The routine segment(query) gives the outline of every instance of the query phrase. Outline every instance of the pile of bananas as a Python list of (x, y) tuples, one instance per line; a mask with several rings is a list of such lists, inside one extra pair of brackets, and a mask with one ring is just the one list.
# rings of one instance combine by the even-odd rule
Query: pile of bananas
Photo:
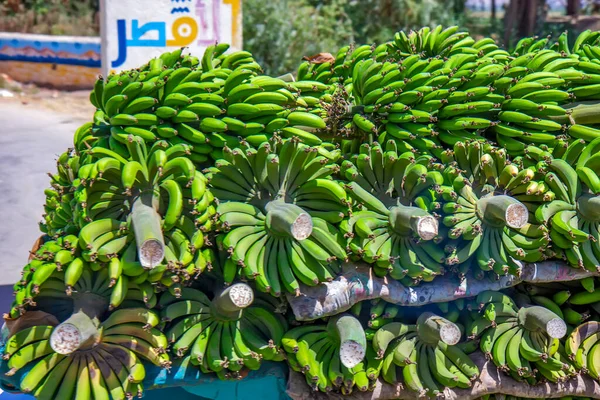
[(149, 310), (132, 308), (115, 311), (99, 325), (99, 335), (80, 342), (76, 336), (70, 336), (70, 341), (61, 341), (56, 333), (62, 331), (73, 333), (71, 324), (62, 324), (56, 327), (37, 325), (22, 330), (13, 335), (6, 343), (3, 357), (9, 369), (7, 375), (11, 376), (27, 366), (32, 366), (20, 383), (20, 389), (26, 393), (31, 393), (40, 399), (69, 399), (74, 398), (91, 399), (130, 398), (143, 395), (143, 381), (146, 375), (143, 360), (161, 366), (168, 366), (170, 362), (166, 353), (167, 343), (166, 337), (156, 328), (160, 321), (158, 315)]
[(264, 361), (286, 361), (315, 390), (346, 394), (373, 389), (380, 378), (393, 385), (400, 382), (420, 395), (440, 396), (446, 387), (468, 389), (480, 371), (468, 354), (481, 349), (501, 371), (524, 383), (562, 382), (582, 372), (597, 380), (600, 372), (600, 301), (593, 276), (574, 283), (522, 284), (510, 293), (484, 292), (477, 297), (429, 306), (416, 313), (382, 300), (360, 303), (322, 323), (298, 323), (285, 308), (287, 296), (301, 296), (304, 287), (335, 281), (347, 262), (368, 263), (374, 275), (412, 287), (445, 274), (480, 279), (521, 274), (523, 264), (561, 257), (574, 267), (599, 272), (600, 120), (597, 103), (600, 84), (600, 32), (584, 31), (570, 48), (565, 33), (554, 44), (545, 39), (524, 38), (511, 53), (498, 47), (490, 37), (477, 40), (453, 26), (398, 33), (381, 46), (345, 46), (336, 53), (310, 57), (298, 67), (297, 77), (267, 77), (248, 51), (229, 52), (226, 43), (209, 46), (201, 59), (176, 50), (153, 59), (141, 67), (99, 79), (89, 97), (97, 112), (75, 132), (74, 147), (60, 155), (46, 195), (41, 231), (46, 235), (23, 270), (7, 320), (16, 327), (26, 311), (50, 314), (57, 324), (14, 328), (4, 348), (8, 375), (17, 378), (21, 389), (39, 398), (118, 399), (142, 396), (146, 362), (167, 369), (172, 361), (227, 379), (240, 379)]
[(236, 283), (215, 296), (212, 301), (201, 291), (190, 288), (183, 289), (180, 297), (164, 294), (160, 300), (162, 320), (167, 323), (165, 330), (171, 352), (178, 358), (185, 357), (192, 365), (196, 365), (205, 373), (215, 372), (222, 379), (239, 378), (242, 369), (256, 370), (260, 368), (261, 360), (278, 361), (284, 360), (280, 348), (283, 335), (287, 328), (287, 322), (279, 315), (274, 313), (275, 309), (269, 300), (255, 298), (250, 287), (242, 283)]

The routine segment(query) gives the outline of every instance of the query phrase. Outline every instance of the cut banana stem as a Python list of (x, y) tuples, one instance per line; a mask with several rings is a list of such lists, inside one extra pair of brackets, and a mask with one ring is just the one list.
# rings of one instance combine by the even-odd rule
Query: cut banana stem
[(151, 269), (155, 267), (161, 263), (164, 257), (164, 239), (161, 227), (161, 218), (156, 209), (154, 203), (154, 197), (152, 193), (142, 193), (133, 204), (131, 213), (133, 228), (138, 250), (138, 255), (140, 262), (144, 268)]
[(457, 325), (442, 317), (430, 312), (424, 312), (419, 317), (417, 321), (417, 331), (420, 339), (429, 344), (436, 344), (441, 341), (449, 345), (455, 345), (460, 341), (461, 333)]
[(70, 354), (77, 350), (91, 345), (96, 342), (100, 334), (98, 329), (99, 323), (98, 317), (106, 310), (106, 300), (100, 296), (90, 293), (85, 293), (75, 301), (74, 312), (67, 320), (55, 327), (50, 338), (50, 346), (56, 353), (63, 354)]
[(547, 333), (550, 337), (559, 339), (566, 335), (567, 331), (566, 323), (555, 314), (555, 313), (544, 307), (538, 306), (528, 306), (520, 309), (518, 314), (519, 322), (522, 325), (527, 329), (531, 331), (538, 331), (540, 330)]
[(477, 203), (477, 208), (481, 218), (487, 222), (496, 226), (503, 226), (505, 225), (512, 228), (521, 228), (528, 222), (528, 210), (525, 205), (524, 205), (517, 200), (507, 195), (500, 195), (498, 196), (492, 196), (481, 198)]
[(356, 303), (365, 300), (380, 298), (388, 302), (404, 306), (421, 306), (432, 303), (453, 301), (459, 298), (473, 297), (484, 291), (499, 291), (516, 285), (522, 282), (541, 283), (575, 281), (588, 277), (598, 275), (587, 270), (573, 268), (564, 262), (554, 260), (537, 263), (524, 263), (520, 277), (509, 275), (503, 276), (496, 280), (479, 280), (468, 274), (461, 282), (450, 276), (437, 277), (433, 282), (427, 282), (414, 287), (407, 287), (395, 280), (384, 279), (375, 277), (369, 265), (352, 263), (345, 264), (343, 275), (337, 277), (332, 281), (312, 287), (300, 285), (302, 296), (286, 295), (298, 321), (308, 321), (334, 315), (349, 309)]
[(236, 283), (226, 288), (220, 293), (215, 296), (212, 302), (212, 309), (217, 315), (225, 318), (237, 320), (240, 316), (242, 310), (252, 304), (254, 300), (254, 294), (252, 288), (248, 285), (244, 283)]
[(402, 235), (408, 235), (413, 232), (417, 234), (422, 240), (431, 240), (438, 235), (438, 220), (432, 216), (427, 212), (417, 207), (403, 206), (402, 205), (391, 208), (389, 218), (390, 224), (395, 231)]
[(327, 328), (330, 336), (338, 339), (340, 344), (340, 360), (342, 364), (348, 368), (352, 368), (359, 364), (365, 357), (367, 347), (365, 332), (359, 320), (353, 316), (348, 314), (342, 314), (331, 318)]
[(270, 201), (266, 206), (267, 214), (267, 225), (270, 230), (277, 234), (290, 236), (297, 240), (303, 240), (309, 237), (312, 233), (313, 224), (310, 215), (301, 208), (293, 204), (286, 203), (280, 200)]
[(589, 194), (584, 194), (577, 199), (577, 204), (578, 210), (585, 219), (591, 221), (600, 221), (600, 196), (596, 196)]

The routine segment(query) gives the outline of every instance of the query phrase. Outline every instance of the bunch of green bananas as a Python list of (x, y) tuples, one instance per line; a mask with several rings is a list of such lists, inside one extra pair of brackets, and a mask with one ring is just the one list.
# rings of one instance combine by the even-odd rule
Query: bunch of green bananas
[(196, 365), (205, 373), (216, 372), (221, 379), (239, 377), (242, 369), (258, 370), (262, 359), (282, 362), (283, 358), (279, 347), (287, 325), (286, 321), (276, 313), (271, 301), (254, 297), (251, 288), (244, 284), (240, 283), (228, 287), (225, 291), (214, 296), (212, 301), (201, 291), (185, 287), (178, 298), (166, 292), (161, 296), (159, 304), (162, 309), (161, 313), (163, 321), (167, 323), (165, 330), (170, 346), (170, 351), (177, 357), (186, 357), (192, 365)]
[[(485, 38), (475, 41), (468, 32), (459, 32), (458, 26), (452, 26), (445, 29), (439, 25), (434, 28), (425, 27), (415, 31), (411, 31), (407, 34), (402, 31), (396, 33), (393, 40), (387, 45), (397, 54), (396, 57), (405, 57), (415, 54), (422, 54), (429, 57), (447, 57), (457, 54), (471, 54), (481, 57), (485, 55), (496, 57), (497, 61), (503, 60), (508, 54), (505, 50), (499, 49), (492, 38)], [(394, 55), (394, 53), (390, 51), (390, 55)]]
[[(304, 325), (291, 329), (284, 334), (281, 345), (287, 354), (287, 360), (293, 370), (304, 373), (307, 382), (313, 389), (327, 392), (338, 390), (345, 395), (351, 394), (355, 385), (361, 391), (365, 391), (372, 387), (379, 374), (378, 360), (369, 351), (361, 324), (354, 316), (345, 315), (332, 318), (327, 324), (314, 324)], [(345, 330), (337, 330), (335, 325), (341, 322), (345, 325)], [(355, 335), (355, 340), (349, 340), (344, 334)], [(348, 350), (359, 352), (351, 355)]]
[(574, 329), (567, 339), (564, 346), (567, 355), (577, 369), (591, 376), (592, 378), (597, 379), (600, 377), (600, 346), (597, 345), (600, 338), (600, 324), (596, 321), (591, 321), (583, 324)]
[(312, 96), (313, 92), (324, 93), (329, 87), (319, 82), (309, 80), (288, 83), (278, 78), (260, 75), (261, 69), (248, 52), (242, 51), (224, 54), (230, 45), (220, 44), (207, 48), (201, 60), (190, 60), (190, 56), (183, 56), (180, 50), (164, 54), (137, 70), (127, 71), (98, 80), (91, 95), (92, 102), (98, 110), (94, 117), (94, 126), (76, 137), (76, 146), (82, 142), (108, 147), (118, 152), (124, 148), (119, 144), (118, 135), (133, 135), (147, 142), (163, 139), (173, 144), (189, 144), (191, 151), (188, 157), (197, 164), (206, 163), (210, 157), (215, 160), (221, 158), (223, 146), (238, 147), (242, 141), (257, 146), (269, 139), (275, 133), (286, 137), (299, 136), (309, 145), (320, 145), (322, 141), (314, 132), (326, 127), (322, 117), (324, 111), (319, 102), (320, 96)]
[(339, 168), (326, 156), (320, 155), (318, 149), (304, 145), (295, 140), (287, 140), (281, 143), (265, 143), (257, 149), (249, 148), (224, 151), (225, 159), (216, 161), (215, 166), (206, 170), (212, 192), (219, 203), (217, 210), (220, 233), (217, 238), (217, 245), (227, 258), (223, 263), (223, 279), (227, 282), (232, 282), (238, 274), (255, 281), (259, 290), (278, 296), (283, 290), (292, 293), (299, 293), (299, 281), (313, 286), (321, 282), (332, 279), (339, 270), (338, 261), (346, 259), (341, 235), (333, 224), (338, 222), (349, 212), (349, 202), (342, 186), (330, 177)]
[(477, 296), (475, 303), (480, 306), (467, 329), (467, 333), (470, 339), (480, 338), (480, 350), (489, 357), (500, 370), (508, 373), (518, 381), (524, 380), (531, 384), (543, 379), (553, 382), (562, 381), (573, 377), (577, 373), (568, 358), (563, 344), (558, 340), (566, 334), (566, 325), (557, 315), (547, 308), (539, 306), (526, 306), (519, 309), (512, 298), (500, 292), (484, 292)]
[(403, 380), (407, 387), (421, 395), (436, 396), (442, 392), (444, 387), (451, 387), (468, 388), (472, 386), (472, 381), (479, 376), (479, 370), (466, 353), (456, 346), (452, 340), (449, 344), (438, 335), (432, 335), (425, 324), (427, 319), (435, 320), (434, 324), (450, 327), (458, 331), (457, 327), (449, 321), (429, 313), (424, 313), (418, 320), (416, 325), (409, 325), (399, 322), (392, 322), (379, 328), (373, 337), (372, 346), (382, 361), (381, 370), (382, 377), (385, 381), (392, 384), (396, 383), (398, 379), (398, 371), (396, 367), (400, 367)]
[[(15, 298), (9, 316), (14, 319), (30, 310), (41, 310), (52, 314), (64, 320), (73, 313), (76, 304), (90, 296), (96, 297), (103, 303), (101, 313), (108, 309), (140, 307), (154, 308), (158, 301), (155, 284), (152, 282), (153, 276), (130, 277), (122, 273), (119, 258), (113, 258), (109, 266), (105, 267), (98, 263), (87, 263), (80, 258), (74, 258), (64, 270), (57, 270), (56, 263), (33, 260), (26, 267), (30, 275), (26, 280), (17, 283), (14, 288), (15, 292)], [(35, 272), (30, 271), (35, 268)]]
[(141, 383), (145, 377), (145, 368), (142, 360), (148, 361), (158, 366), (166, 367), (170, 364), (168, 356), (165, 352), (167, 344), (166, 337), (155, 328), (160, 322), (158, 315), (150, 310), (132, 308), (115, 311), (99, 325), (99, 335), (92, 343), (84, 343), (76, 352), (63, 353), (61, 343), (53, 338), (62, 327), (36, 325), (19, 331), (8, 339), (3, 356), (7, 363), (9, 370), (8, 375), (13, 375), (26, 366), (32, 366), (20, 383), (20, 389), (26, 393), (33, 393), (37, 399), (96, 399), (125, 398), (143, 394), (143, 387)]
[(537, 181), (542, 178), (533, 167), (521, 168), (507, 160), (506, 150), (491, 147), (478, 141), (456, 143), (444, 173), (444, 184), (440, 189), (444, 212), (443, 224), (450, 229), (447, 235), (450, 240), (446, 246), (450, 253), (445, 261), (449, 266), (458, 265), (458, 271), (462, 274), (466, 273), (475, 262), (482, 271), (492, 271), (498, 275), (512, 274), (519, 275), (521, 268), (517, 260), (536, 262), (545, 257), (549, 239), (545, 227), (532, 224), (533, 219), (532, 215), (547, 198), (548, 187), (542, 182)]
[(60, 284), (60, 295), (66, 295), (65, 291), (66, 289), (64, 278), (65, 272), (70, 268), (78, 268), (78, 264), (82, 264), (82, 260), (77, 259), (75, 255), (78, 249), (78, 238), (74, 235), (60, 236), (55, 240), (51, 240), (44, 242), (36, 252), (32, 254), (30, 262), (24, 266), (21, 272), (21, 278), (13, 287), (15, 298), (12, 304), (9, 314), (10, 318), (17, 318), (25, 312), (28, 306), (35, 306), (36, 303), (34, 298), (40, 294), (44, 288), (43, 285), (48, 281), (47, 288), (48, 288), (47, 297), (54, 297), (57, 285)]
[(72, 154), (74, 150), (70, 149), (61, 154), (57, 160), (57, 174), (49, 174), (51, 179), (50, 184), (51, 188), (44, 191), (46, 198), (44, 206), (44, 211), (43, 220), (40, 224), (40, 230), (51, 237), (55, 237), (77, 233), (86, 216), (84, 211), (78, 206), (74, 192), (79, 183), (78, 175), (80, 166), (85, 162), (86, 157)]
[(381, 144), (387, 139), (397, 140), (400, 149), (432, 154), (439, 157), (444, 145), (450, 147), (458, 141), (477, 139), (487, 135), (515, 155), (522, 155), (530, 144), (554, 147), (562, 144), (571, 137), (591, 141), (600, 134), (592, 125), (598, 123), (597, 112), (574, 112), (580, 104), (572, 101), (594, 100), (599, 84), (598, 77), (600, 69), (593, 61), (596, 57), (586, 50), (597, 48), (588, 44), (597, 41), (588, 31), (581, 34), (573, 48), (578, 50), (570, 52), (563, 35), (555, 48), (543, 49), (548, 39), (530, 45), (531, 51), (521, 52), (527, 47), (526, 42), (520, 43), (519, 52), (512, 55), (501, 49), (488, 37), (475, 42), (467, 32), (457, 32), (456, 26), (444, 30), (439, 26), (434, 29), (425, 28), (407, 35), (399, 31), (395, 40), (377, 47), (361, 46), (351, 51), (343, 47), (335, 58), (332, 82), (341, 82), (349, 104), (354, 111), (346, 118), (337, 118), (343, 122), (351, 117), (354, 129), (362, 132), (364, 137), (375, 137)]
[[(179, 247), (187, 253), (196, 252), (195, 261), (189, 265), (182, 265), (174, 259), (170, 259), (150, 270), (144, 269), (138, 259), (135, 241), (131, 241), (125, 246), (125, 250), (107, 255), (102, 251), (106, 245), (99, 248), (98, 259), (90, 260), (81, 249), (81, 243), (93, 244), (95, 241), (85, 241), (88, 236), (88, 226), (95, 229), (106, 220), (99, 220), (85, 226), (79, 237), (72, 235), (63, 236), (43, 243), (30, 262), (23, 268), (21, 280), (14, 285), (15, 298), (9, 314), (11, 318), (17, 318), (29, 309), (43, 309), (58, 315), (72, 310), (72, 299), (93, 293), (107, 299), (107, 305), (111, 310), (120, 306), (145, 306), (152, 309), (157, 303), (157, 291), (165, 288), (174, 293), (180, 291), (183, 283), (189, 281), (210, 267), (214, 261), (215, 256), (212, 248), (194, 249), (182, 239)], [(113, 242), (127, 237), (127, 233), (120, 232), (125, 223), (112, 222), (106, 225), (107, 232), (102, 234), (117, 238)], [(189, 237), (203, 233), (192, 226), (185, 231)], [(176, 235), (170, 233), (168, 240)]]
[(595, 139), (587, 145), (577, 141), (570, 145), (561, 158), (546, 157), (539, 165), (545, 172), (545, 180), (550, 188), (557, 194), (555, 200), (543, 205), (537, 209), (535, 214), (538, 221), (549, 226), (554, 252), (566, 259), (572, 266), (596, 272), (600, 266), (600, 249), (597, 244), (599, 238), (598, 227), (600, 220), (597, 215), (596, 196), (600, 192), (599, 177), (600, 170), (596, 165), (600, 143), (600, 139)]
[(408, 284), (415, 284), (421, 280), (430, 281), (436, 276), (443, 273), (441, 265), (445, 258), (443, 251), (436, 245), (442, 240), (438, 235), (438, 223), (432, 214), (439, 206), (435, 189), (444, 181), (440, 170), (442, 166), (431, 157), (424, 155), (416, 158), (412, 152), (398, 154), (395, 141), (388, 141), (385, 148), (376, 143), (372, 145), (364, 144), (360, 147), (360, 154), (342, 162), (340, 174), (350, 182), (346, 187), (347, 192), (356, 203), (352, 215), (341, 224), (341, 229), (349, 239), (348, 246), (357, 257), (373, 265), (377, 275), (385, 276), (388, 272), (393, 279), (401, 279)]
[(528, 295), (532, 303), (548, 308), (567, 323), (569, 331), (574, 329), (588, 319), (594, 321), (600, 321), (600, 297), (596, 288), (596, 277), (588, 277), (578, 281), (548, 284), (542, 285), (520, 285), (516, 288)]

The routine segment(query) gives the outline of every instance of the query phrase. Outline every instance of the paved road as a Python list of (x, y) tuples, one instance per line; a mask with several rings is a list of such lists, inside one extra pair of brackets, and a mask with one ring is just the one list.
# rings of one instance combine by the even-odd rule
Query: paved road
[[(48, 187), (49, 178), (45, 173), (56, 170), (55, 163), (57, 156), (71, 146), (73, 132), (83, 121), (74, 119), (68, 114), (59, 113), (33, 105), (25, 105), (12, 101), (0, 100), (0, 261), (0, 285), (11, 285), (19, 279), (22, 266), (27, 262), (28, 252), (40, 234), (38, 226), (43, 211), (44, 197), (43, 190)], [(0, 313), (6, 310), (3, 306), (5, 297), (0, 292)]]

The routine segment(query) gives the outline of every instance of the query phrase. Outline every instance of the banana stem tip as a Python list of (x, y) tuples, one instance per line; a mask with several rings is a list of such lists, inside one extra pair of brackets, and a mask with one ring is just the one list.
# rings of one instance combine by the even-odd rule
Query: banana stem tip
[(63, 323), (56, 328), (52, 333), (50, 339), (50, 346), (57, 354), (69, 354), (77, 350), (81, 346), (83, 339), (81, 332), (75, 325), (68, 323)]

